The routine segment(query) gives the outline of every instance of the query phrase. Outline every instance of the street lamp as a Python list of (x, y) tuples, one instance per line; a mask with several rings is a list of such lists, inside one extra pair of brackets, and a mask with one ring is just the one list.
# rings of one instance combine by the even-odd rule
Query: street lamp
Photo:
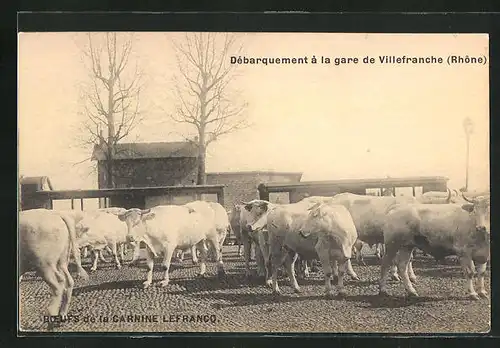
[(473, 124), (472, 120), (468, 117), (466, 117), (463, 121), (463, 126), (466, 137), (466, 164), (465, 185), (465, 192), (469, 191), (468, 190), (469, 180), (469, 154), (470, 136), (473, 132)]

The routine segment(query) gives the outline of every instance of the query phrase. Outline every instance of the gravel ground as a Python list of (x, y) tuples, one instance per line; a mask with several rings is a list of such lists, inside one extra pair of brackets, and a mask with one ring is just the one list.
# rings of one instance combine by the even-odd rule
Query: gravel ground
[[(138, 267), (125, 266), (120, 270), (116, 270), (111, 263), (101, 264), (97, 271), (91, 274), (88, 282), (76, 280), (69, 314), (79, 319), (64, 323), (58, 330), (68, 332), (96, 331), (151, 332), (321, 332), (458, 333), (487, 332), (490, 328), (491, 309), (490, 300), (471, 301), (466, 298), (464, 278), (458, 265), (451, 259), (444, 265), (439, 265), (429, 257), (416, 256), (413, 267), (419, 280), (415, 286), (420, 298), (406, 300), (402, 283), (389, 282), (390, 298), (379, 298), (377, 284), (380, 268), (376, 259), (367, 255), (365, 259), (367, 266), (352, 265), (362, 280), (356, 281), (346, 280), (347, 299), (324, 299), (324, 283), (321, 272), (313, 273), (306, 279), (297, 279), (304, 292), (295, 295), (285, 279), (279, 281), (283, 296), (273, 296), (270, 289), (260, 284), (259, 279), (245, 280), (243, 259), (236, 254), (236, 246), (225, 246), (224, 257), (227, 274), (221, 281), (215, 277), (215, 263), (207, 264), (207, 278), (202, 279), (194, 277), (200, 268), (192, 265), (189, 255), (182, 263), (173, 263), (171, 270), (169, 287), (163, 288), (154, 285), (147, 289), (142, 289), (141, 285), (146, 275), (145, 265)], [(24, 276), (20, 284), (20, 325), (23, 331), (46, 331), (43, 316), (49, 302), (49, 288), (43, 281), (31, 273)], [(149, 315), (150, 322), (124, 322), (119, 320), (129, 315)], [(155, 269), (153, 281), (158, 281), (164, 272)], [(490, 271), (488, 267), (486, 286), (490, 289)], [(90, 268), (90, 260), (84, 260), (84, 267)], [(251, 267), (256, 268), (254, 261)]]

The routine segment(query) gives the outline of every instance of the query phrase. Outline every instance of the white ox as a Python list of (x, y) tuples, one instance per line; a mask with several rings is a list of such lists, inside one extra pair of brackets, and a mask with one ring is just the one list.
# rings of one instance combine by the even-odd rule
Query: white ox
[[(416, 291), (409, 279), (407, 270), (412, 251), (416, 247), (425, 251), (429, 254), (448, 252), (458, 256), (467, 280), (467, 289), (470, 299), (479, 299), (479, 296), (487, 298), (487, 294), (484, 285), (484, 276), (486, 269), (486, 265), (490, 255), (490, 198), (486, 196), (470, 200), (463, 196), (469, 203), (461, 205), (455, 204), (444, 204), (436, 205), (416, 204), (396, 206), (389, 212), (384, 231), (384, 236), (386, 243), (386, 254), (383, 260), (380, 281), (380, 294), (387, 295), (386, 281), (388, 268), (397, 256), (398, 270), (406, 290), (409, 296), (418, 296)], [(479, 295), (475, 291), (473, 281), (477, 271), (479, 286)]]
[[(325, 201), (345, 206), (350, 213), (354, 222), (360, 240), (370, 245), (384, 243), (384, 235), (383, 231), (386, 219), (386, 214), (394, 205), (414, 203), (418, 201), (413, 197), (409, 197), (401, 196), (397, 197), (391, 196), (380, 196), (360, 195), (349, 193), (341, 193), (331, 197), (322, 197)], [(410, 261), (409, 268), (410, 278), (416, 282), (416, 277), (413, 271), (412, 265)], [(392, 277), (398, 280), (400, 279), (397, 273), (396, 266), (392, 266)]]
[[(269, 256), (270, 252), (270, 245), (268, 233), (269, 227), (267, 223), (268, 216), (270, 212), (280, 207), (293, 207), (290, 209), (306, 209), (311, 207), (318, 203), (329, 202), (333, 198), (329, 197), (319, 197), (313, 196), (292, 204), (273, 204), (267, 201), (261, 200), (254, 200), (249, 202), (245, 202), (245, 207), (246, 225), (245, 231), (250, 237), (249, 239), (258, 243), (260, 250), (265, 264), (266, 278), (266, 283), (271, 286), (270, 271), (270, 260)], [(348, 259), (347, 272), (353, 280), (360, 280), (352, 268), (350, 260)], [(299, 252), (299, 255), (304, 263), (308, 261), (313, 261), (308, 256), (304, 257)], [(307, 277), (307, 263), (303, 274)], [(247, 275), (249, 271), (248, 264), (247, 264)]]
[[(250, 265), (252, 250), (253, 249), (255, 253), (255, 258), (258, 268), (258, 275), (269, 279), (269, 275), (266, 271), (266, 267), (265, 265), (268, 260), (268, 250), (267, 231), (254, 231), (247, 228), (256, 221), (260, 216), (266, 212), (269, 207), (276, 206), (268, 201), (260, 200), (253, 200), (237, 206), (234, 218), (236, 221), (236, 211), (239, 211), (239, 220), (236, 227), (239, 232), (243, 245), (244, 258), (245, 262), (245, 273), (247, 278), (251, 277)], [(236, 231), (234, 227), (232, 231)]]
[(147, 261), (148, 271), (147, 278), (142, 285), (146, 288), (150, 286), (152, 281), (154, 258), (163, 253), (163, 260), (162, 265), (165, 272), (163, 280), (158, 285), (167, 286), (169, 282), (169, 270), (173, 253), (176, 248), (185, 249), (196, 245), (200, 251), (200, 276), (205, 275), (206, 269), (207, 249), (204, 241), (211, 242), (216, 255), (218, 274), (221, 275), (225, 273), (223, 265), (221, 248), (230, 226), (226, 211), (220, 204), (211, 202), (195, 201), (182, 206), (176, 205), (158, 206), (144, 210), (133, 208), (119, 215), (119, 219), (126, 222), (128, 230), (127, 239), (132, 242), (143, 241), (147, 246)]
[(279, 268), (284, 263), (292, 286), (295, 292), (301, 292), (300, 288), (295, 277), (294, 266), (298, 253), (305, 260), (311, 260), (319, 257), (325, 276), (325, 290), (328, 297), (333, 295), (331, 280), (334, 273), (337, 278), (338, 296), (344, 296), (345, 292), (343, 284), (343, 277), (351, 257), (352, 248), (357, 238), (356, 228), (347, 209), (340, 205), (317, 203), (312, 206), (299, 202), (299, 203), (277, 206), (269, 211), (266, 222), (269, 235), (270, 259), (272, 274), (272, 288), (274, 293), (280, 293), (277, 280), (277, 273)]
[[(114, 259), (116, 267), (120, 270), (121, 264), (118, 255), (119, 252), (122, 262), (124, 261), (124, 249), (127, 243), (127, 225), (119, 219), (118, 215), (123, 213), (127, 210), (123, 208), (104, 208), (99, 210), (85, 212), (85, 216), (76, 224), (76, 229), (83, 236), (78, 239), (78, 243), (80, 247), (85, 247), (89, 246), (93, 249), (94, 257), (93, 264), (90, 271), (95, 271), (97, 268), (97, 262), (100, 257), (102, 260), (102, 252), (105, 248), (109, 249)], [(138, 242), (133, 244), (134, 252), (134, 256), (132, 262), (136, 260), (138, 256), (139, 246)]]
[[(74, 281), (68, 269), (70, 254), (75, 258), (79, 277), (88, 280), (88, 275), (81, 265), (80, 254), (76, 240), (77, 236), (75, 229), (75, 218), (70, 214), (65, 214), (64, 212), (44, 209), (34, 209), (19, 212), (19, 239), (20, 275), (34, 269), (50, 287), (51, 298), (47, 311), (50, 316), (61, 316), (63, 320), (67, 315), (71, 300)], [(53, 328), (55, 323), (49, 321), (49, 329)]]

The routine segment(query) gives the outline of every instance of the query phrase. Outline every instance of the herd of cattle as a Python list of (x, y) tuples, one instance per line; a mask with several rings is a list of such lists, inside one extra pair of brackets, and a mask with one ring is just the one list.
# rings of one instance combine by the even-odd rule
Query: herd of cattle
[[(332, 279), (336, 284), (338, 296), (347, 296), (343, 281), (345, 272), (353, 280), (360, 280), (351, 264), (351, 257), (362, 263), (360, 250), (364, 244), (377, 245), (377, 253), (382, 260), (379, 287), (379, 295), (387, 295), (387, 279), (391, 277), (401, 280), (409, 296), (418, 296), (414, 286), (416, 279), (412, 266), (413, 251), (418, 249), (439, 259), (449, 255), (457, 255), (466, 277), (468, 297), (472, 299), (488, 298), (484, 283), (486, 267), (490, 254), (490, 193), (472, 195), (449, 191), (447, 193), (429, 192), (419, 197), (372, 196), (343, 193), (330, 197), (311, 196), (293, 204), (275, 204), (262, 200), (254, 200), (237, 205), (228, 213), (219, 203), (196, 201), (183, 205), (167, 205), (144, 209), (107, 208), (90, 211), (33, 209), (19, 212), (19, 247), (20, 275), (35, 269), (52, 290), (47, 315), (66, 317), (68, 313), (74, 282), (67, 265), (73, 255), (79, 277), (89, 279), (81, 264), (81, 254), (91, 250), (93, 257), (92, 271), (96, 270), (98, 260), (103, 259), (102, 250), (110, 250), (118, 269), (125, 249), (130, 246), (135, 250), (132, 262), (138, 261), (141, 242), (144, 246), (148, 272), (143, 284), (145, 288), (152, 284), (154, 259), (162, 256), (163, 279), (158, 284), (163, 287), (168, 285), (170, 264), (173, 256), (182, 257), (182, 252), (190, 250), (194, 262), (199, 264), (200, 276), (204, 276), (210, 254), (216, 263), (218, 276), (225, 275), (222, 248), (227, 236), (232, 232), (243, 247), (246, 275), (251, 276), (250, 262), (253, 249), (259, 273), (274, 293), (281, 293), (278, 284), (278, 270), (284, 265), (290, 284), (296, 293), (301, 291), (296, 278), (295, 265), (301, 265), (306, 275), (311, 261), (319, 261), (324, 274), (326, 296), (333, 297)], [(474, 282), (476, 276), (478, 281), (476, 293)], [(49, 330), (55, 324), (49, 323)]]

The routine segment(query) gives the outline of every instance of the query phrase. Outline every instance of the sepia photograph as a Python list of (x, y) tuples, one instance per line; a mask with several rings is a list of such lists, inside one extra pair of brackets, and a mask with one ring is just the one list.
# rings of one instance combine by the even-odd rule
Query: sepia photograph
[(491, 325), (490, 271), (489, 34), (440, 34), (209, 32), (18, 32), (18, 333), (174, 333), (178, 332), (249, 333), (488, 333)]

